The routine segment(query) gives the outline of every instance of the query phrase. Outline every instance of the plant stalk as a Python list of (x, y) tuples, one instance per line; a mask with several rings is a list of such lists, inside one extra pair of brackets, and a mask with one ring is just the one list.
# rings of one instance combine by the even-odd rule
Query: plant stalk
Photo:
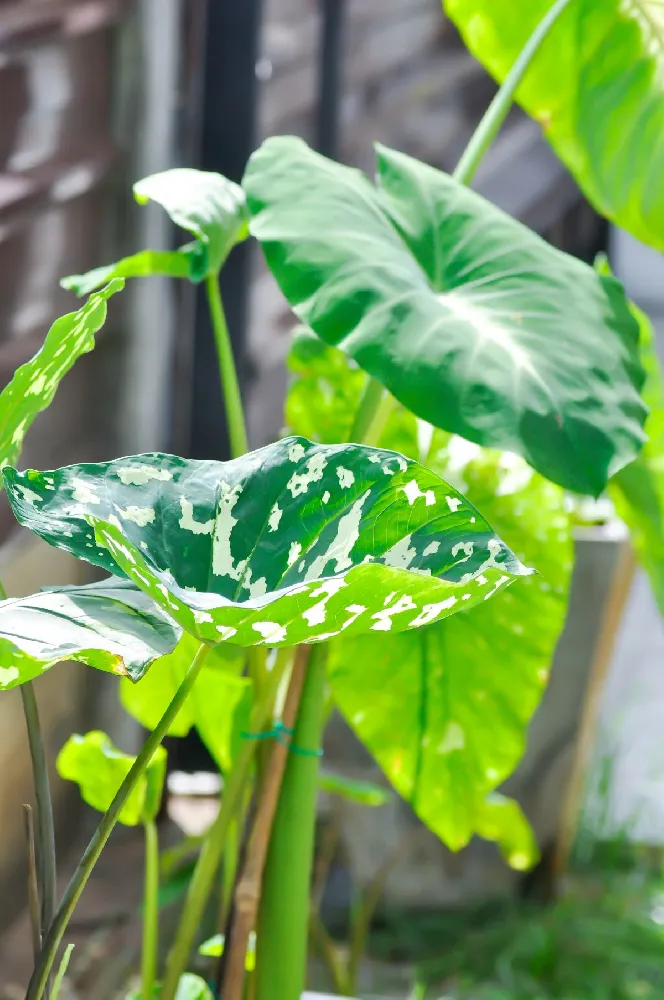
[(222, 392), (226, 415), (231, 453), (233, 458), (240, 457), (248, 451), (247, 435), (242, 402), (233, 351), (220, 292), (218, 274), (208, 274), (205, 280), (207, 297), (217, 353)]
[(313, 857), (317, 792), (318, 756), (313, 756), (320, 748), (322, 738), (325, 680), (325, 649), (317, 646), (310, 657), (293, 742), (294, 746), (312, 756), (293, 752), (289, 754), (271, 838), (262, 891), (257, 935), (256, 1000), (300, 1000), (304, 985), (310, 904), (309, 896)]
[(37, 702), (32, 682), (28, 681), (20, 687), (31, 757), (36, 804), (37, 855), (41, 909), (41, 923), (42, 935), (46, 935), (54, 919), (56, 904), (56, 860), (54, 822), (46, 756), (41, 729)]
[(539, 23), (523, 48), (473, 134), (453, 174), (454, 179), (465, 185), (470, 184), (481, 162), (501, 127), (512, 105), (515, 93), (541, 44), (560, 15), (572, 0), (556, 0)]
[[(174, 1000), (180, 978), (186, 968), (220, 864), (229, 826), (240, 810), (258, 744), (256, 740), (245, 740), (234, 763), (223, 791), (219, 813), (206, 835), (189, 887), (175, 938), (169, 954), (160, 1000)], [(272, 716), (274, 699), (280, 682), (290, 664), (291, 650), (279, 649), (275, 665), (269, 673), (270, 685), (266, 690), (263, 698), (252, 714), (251, 727), (252, 731), (260, 731)]]
[(159, 871), (159, 847), (157, 826), (153, 819), (144, 821), (145, 849), (144, 899), (143, 916), (143, 934), (141, 968), (141, 993), (143, 1000), (153, 1000), (153, 993), (157, 975), (158, 939)]
[[(280, 792), (289, 754), (286, 747), (275, 741), (272, 745), (247, 849), (246, 860), (235, 894), (235, 917), (226, 954), (224, 981), (221, 993), (225, 1000), (242, 1000), (245, 974), (245, 960), (250, 933), (255, 927), (266, 859)], [(292, 729), (297, 716), (305, 680), (311, 647), (302, 644), (297, 649), (281, 720), (286, 728)]]
[(157, 726), (149, 736), (109, 807), (102, 818), (71, 879), (52, 923), (45, 937), (40, 955), (29, 984), (25, 1000), (41, 1000), (61, 940), (81, 894), (127, 800), (168, 731), (195, 683), (210, 647), (202, 642), (185, 677)]
[(41, 946), (42, 933), (36, 856), (34, 830), (34, 823), (31, 805), (23, 804), (25, 833), (27, 850), (28, 896), (28, 906), (32, 937), (34, 959), (36, 962)]

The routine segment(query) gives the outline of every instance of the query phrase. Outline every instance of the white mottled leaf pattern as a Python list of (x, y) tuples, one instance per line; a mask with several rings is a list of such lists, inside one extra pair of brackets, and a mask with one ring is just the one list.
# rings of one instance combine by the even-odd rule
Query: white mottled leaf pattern
[(50, 405), (60, 382), (80, 356), (92, 350), (95, 344), (94, 336), (102, 326), (106, 317), (108, 299), (125, 286), (123, 280), (115, 279), (98, 293), (90, 296), (89, 300), (77, 311), (62, 316), (52, 325), (40, 350), (33, 358), (16, 370), (12, 379), (0, 395), (0, 468), (15, 462), (20, 454), (25, 436), (36, 416)]
[(18, 521), (51, 543), (112, 572), (126, 575), (193, 636), (211, 643), (228, 640), (239, 645), (284, 645), (321, 641), (339, 634), (400, 632), (427, 624), (486, 600), (513, 578), (529, 572), (496, 535), (480, 513), (437, 475), (397, 453), (354, 445), (318, 446), (302, 438), (288, 438), (230, 462), (194, 461), (161, 454), (141, 455), (96, 465), (78, 465), (48, 472), (4, 470), (6, 490)]

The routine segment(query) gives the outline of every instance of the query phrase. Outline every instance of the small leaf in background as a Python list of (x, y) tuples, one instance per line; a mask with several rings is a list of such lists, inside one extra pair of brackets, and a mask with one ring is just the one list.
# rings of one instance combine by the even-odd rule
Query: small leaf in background
[(123, 279), (161, 275), (198, 281), (204, 277), (201, 267), (202, 247), (197, 243), (191, 243), (174, 251), (166, 251), (144, 250), (109, 265), (96, 268), (82, 275), (71, 275), (61, 280), (61, 286), (79, 296), (86, 295), (115, 278)]
[(478, 812), (476, 831), (480, 837), (497, 843), (507, 863), (516, 870), (525, 871), (533, 867), (539, 859), (539, 850), (531, 827), (517, 802), (498, 793), (493, 793), (486, 798), (483, 809)]
[[(659, 0), (601, 0), (574, 0), (557, 20), (531, 62), (516, 95), (523, 108), (542, 125), (544, 134), (594, 207), (608, 219), (659, 250), (664, 250), (664, 189), (661, 183), (664, 164), (661, 136), (664, 130), (664, 78), (662, 74), (664, 27)], [(456, 25), (470, 51), (500, 83), (504, 80), (530, 35), (552, 5), (550, 0), (444, 0), (445, 10)]]
[[(73, 734), (59, 753), (56, 763), (59, 775), (78, 784), (84, 801), (92, 807), (102, 812), (106, 811), (130, 770), (136, 758), (115, 748), (107, 735), (99, 731), (91, 731), (84, 736)], [(156, 751), (120, 813), (119, 822), (128, 826), (134, 826), (145, 821), (153, 820), (159, 811), (166, 772), (166, 751), (160, 746)]]
[(261, 242), (268, 264), (296, 316), (328, 344), (341, 348), (419, 418), (485, 446), (518, 453), (544, 476), (574, 491), (599, 495), (611, 475), (634, 458), (644, 439), (642, 427), (647, 414), (638, 393), (644, 377), (638, 361), (637, 328), (619, 283), (552, 247), (537, 235), (447, 175), (404, 155), (379, 146), (377, 189), (358, 171), (325, 159), (291, 136), (268, 139), (251, 158), (244, 178), (253, 235)]
[(302, 438), (288, 438), (227, 463), (193, 461), (160, 454), (146, 454), (95, 465), (77, 465), (45, 473), (4, 470), (7, 493), (17, 519), (49, 543), (115, 573), (126, 575), (190, 633), (205, 642), (277, 646), (324, 640), (336, 634), (381, 633), (412, 629), (485, 601), (514, 578), (529, 572), (502, 543), (480, 512), (436, 474), (394, 452), (353, 445), (318, 446)]
[[(169, 730), (170, 736), (184, 736), (195, 726), (219, 769), (224, 772), (229, 769), (242, 731), (248, 729), (248, 718), (252, 701), (252, 681), (239, 675), (246, 654), (242, 648), (226, 643), (211, 649), (189, 696)], [(174, 652), (153, 663), (153, 667), (137, 684), (122, 679), (120, 689), (121, 701), (126, 710), (146, 728), (154, 729), (177, 691), (199, 647), (199, 642), (185, 632)]]
[(178, 642), (182, 630), (142, 591), (130, 586), (118, 587), (110, 580), (101, 584), (79, 587), (60, 588), (23, 598), (0, 601), (0, 691), (11, 689), (35, 678), (58, 662), (74, 660), (102, 670), (138, 679), (155, 660), (171, 652)]
[[(204, 942), (198, 949), (200, 955), (206, 957), (220, 957), (223, 955), (225, 946), (225, 936), (222, 934), (217, 934)], [(245, 962), (245, 970), (249, 972), (254, 971), (256, 962), (256, 935), (253, 931), (249, 934)]]
[(180, 978), (175, 995), (175, 1000), (215, 1000), (212, 992), (205, 981), (200, 977), (190, 973), (185, 973)]
[(328, 794), (336, 795), (358, 804), (374, 807), (379, 807), (388, 803), (393, 796), (390, 790), (370, 782), (354, 780), (339, 774), (324, 770), (319, 772), (318, 779), (318, 786), (321, 791)]
[(58, 318), (48, 331), (43, 346), (31, 360), (17, 369), (12, 379), (0, 395), (0, 468), (15, 463), (21, 451), (25, 436), (36, 416), (50, 405), (60, 382), (80, 356), (92, 350), (95, 344), (95, 336), (106, 319), (108, 299), (124, 287), (124, 282), (118, 279), (111, 282), (100, 292), (91, 296), (79, 310)]
[(139, 203), (156, 202), (164, 208), (174, 223), (191, 233), (200, 241), (206, 252), (206, 273), (214, 274), (218, 272), (233, 246), (247, 238), (249, 234), (245, 194), (241, 187), (218, 173), (202, 171), (190, 168), (175, 168), (145, 178), (134, 185), (134, 194)]

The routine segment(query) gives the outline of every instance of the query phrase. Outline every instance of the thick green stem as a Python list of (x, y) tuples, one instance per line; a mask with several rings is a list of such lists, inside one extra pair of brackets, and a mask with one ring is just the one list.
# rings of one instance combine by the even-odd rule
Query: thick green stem
[(56, 860), (54, 822), (46, 756), (41, 730), (38, 708), (33, 685), (29, 680), (21, 686), (23, 709), (27, 728), (35, 791), (36, 807), (37, 854), (41, 910), (41, 921), (42, 935), (46, 935), (54, 919), (56, 904)]
[(248, 451), (247, 436), (242, 402), (233, 351), (219, 288), (218, 275), (210, 274), (205, 280), (209, 308), (216, 346), (223, 397), (227, 420), (230, 445), (232, 457), (240, 457)]
[(349, 437), (350, 442), (362, 443), (374, 420), (383, 398), (385, 391), (380, 382), (369, 376), (357, 409)]
[(153, 1000), (153, 994), (157, 973), (158, 943), (159, 871), (159, 850), (158, 833), (155, 820), (146, 820), (144, 824), (145, 842), (145, 858), (142, 957), (141, 966), (141, 992), (142, 1000)]
[(117, 822), (120, 812), (168, 731), (194, 685), (210, 647), (205, 644), (201, 644), (182, 683), (158, 724), (148, 738), (98, 826), (70, 881), (51, 926), (44, 940), (43, 946), (28, 987), (26, 1000), (41, 1000), (47, 980), (55, 959), (59, 945), (78, 901), (97, 861)]
[(256, 1000), (300, 1000), (304, 986), (310, 902), (310, 886), (313, 856), (316, 808), (318, 761), (316, 754), (320, 747), (322, 738), (325, 676), (325, 650), (316, 646), (310, 658), (297, 720), (272, 833), (263, 883), (257, 937)]
[(556, 0), (537, 26), (519, 55), (475, 131), (454, 172), (454, 178), (459, 182), (466, 185), (471, 182), (481, 162), (501, 127), (512, 105), (515, 93), (540, 45), (559, 16), (572, 0)]

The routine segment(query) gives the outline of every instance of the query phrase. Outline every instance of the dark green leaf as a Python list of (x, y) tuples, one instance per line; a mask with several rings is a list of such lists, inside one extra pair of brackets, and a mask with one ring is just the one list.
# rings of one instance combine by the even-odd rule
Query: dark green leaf
[[(248, 728), (248, 719), (252, 697), (252, 685), (250, 680), (236, 675), (243, 664), (244, 652), (241, 648), (230, 644), (221, 644), (210, 651), (189, 696), (169, 730), (170, 736), (185, 736), (194, 725), (221, 771), (226, 771), (230, 766), (240, 733)], [(193, 637), (185, 633), (173, 653), (155, 662), (151, 670), (136, 684), (124, 679), (121, 683), (121, 700), (126, 710), (146, 728), (154, 729), (172, 700), (196, 654), (199, 644)]]
[(197, 238), (206, 250), (206, 272), (214, 275), (218, 272), (233, 246), (247, 238), (249, 234), (245, 195), (241, 187), (219, 174), (187, 168), (175, 168), (143, 179), (134, 185), (134, 194), (140, 204), (153, 200), (164, 208), (174, 223), (191, 233)]
[(319, 773), (318, 782), (320, 790), (328, 794), (337, 795), (358, 804), (375, 807), (384, 806), (392, 797), (391, 792), (383, 787), (370, 782), (354, 780), (342, 775), (323, 770)]
[(95, 344), (94, 336), (106, 320), (107, 300), (124, 287), (124, 281), (116, 279), (98, 293), (90, 296), (89, 300), (77, 311), (61, 317), (52, 325), (40, 350), (32, 359), (16, 370), (12, 379), (0, 395), (0, 468), (16, 462), (21, 451), (24, 438), (37, 414), (49, 406), (62, 379), (81, 355), (92, 350)]
[[(664, 77), (662, 73), (664, 45), (664, 22), (660, 0), (574, 0), (557, 20), (532, 62), (516, 95), (520, 103), (542, 126), (547, 137), (598, 212), (647, 243), (664, 250), (664, 188), (660, 182), (664, 166)], [(538, 22), (552, 5), (552, 0), (443, 0), (446, 11), (459, 28), (470, 50), (498, 81), (503, 81)]]
[(380, 148), (378, 190), (361, 173), (318, 156), (299, 139), (279, 137), (268, 140), (252, 157), (244, 181), (255, 236), (261, 241), (270, 268), (298, 317), (327, 343), (340, 347), (417, 416), (481, 444), (522, 454), (541, 474), (577, 492), (599, 494), (611, 475), (635, 456), (643, 440), (645, 410), (638, 394), (643, 375), (638, 362), (637, 328), (619, 283), (549, 246), (535, 234), (446, 175), (405, 156)]
[[(99, 731), (91, 731), (84, 736), (73, 734), (57, 756), (57, 771), (63, 778), (78, 783), (84, 802), (103, 813), (107, 810), (136, 759), (115, 748), (106, 734)], [(134, 826), (146, 821), (154, 820), (159, 810), (166, 772), (166, 752), (162, 747), (158, 747), (128, 799), (119, 816), (119, 821), (128, 826)]]
[(160, 275), (188, 279), (195, 282), (204, 278), (204, 270), (201, 274), (201, 244), (192, 243), (173, 251), (144, 250), (120, 260), (113, 264), (96, 268), (82, 275), (72, 275), (61, 280), (62, 287), (80, 296), (88, 294), (114, 278), (130, 278)]
[(54, 545), (113, 572), (126, 575), (190, 633), (203, 641), (275, 646), (320, 641), (334, 635), (410, 630), (486, 600), (513, 577), (529, 572), (500, 541), (478, 511), (435, 474), (397, 454), (353, 445), (323, 446), (292, 437), (227, 463), (193, 461), (160, 454), (141, 455), (96, 465), (76, 465), (45, 473), (4, 470), (6, 490), (18, 521)]
[(110, 582), (86, 587), (71, 587), (0, 602), (0, 690), (10, 689), (36, 677), (60, 661), (76, 660), (106, 671), (138, 679), (155, 660), (171, 651), (178, 641), (181, 630), (142, 592), (130, 586), (118, 588)]

